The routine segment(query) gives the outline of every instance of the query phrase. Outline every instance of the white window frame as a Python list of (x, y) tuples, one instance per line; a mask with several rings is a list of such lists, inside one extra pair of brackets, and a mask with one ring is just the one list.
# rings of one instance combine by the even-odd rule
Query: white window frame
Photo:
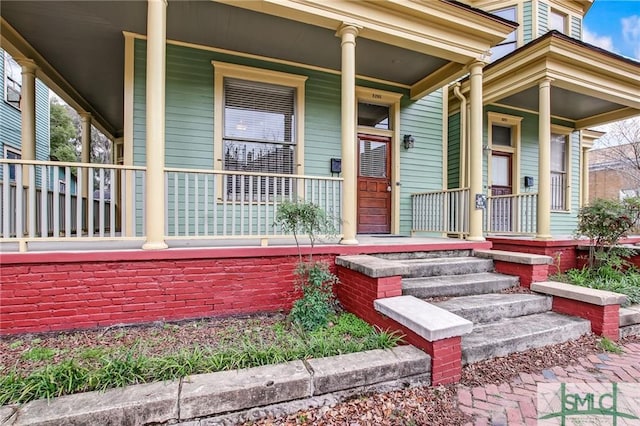
[[(518, 49), (523, 43), (522, 36), (523, 38), (523, 33), (518, 26), (510, 35), (515, 33), (515, 41), (507, 44), (514, 44), (514, 49), (506, 54), (499, 57), (491, 57), (489, 61), (493, 62), (501, 58), (510, 54), (514, 51)], [(523, 18), (522, 13), (523, 13), (522, 9), (518, 3), (506, 5), (497, 9), (490, 11), (490, 13), (496, 14), (494, 13), (510, 9), (514, 9), (515, 13), (515, 21), (522, 22)], [(495, 47), (504, 45), (508, 43), (500, 42)]]
[[(551, 205), (551, 211), (554, 212), (567, 213), (571, 212), (571, 193), (572, 171), (572, 134), (575, 129), (557, 125), (551, 125), (551, 135), (562, 135), (565, 139), (565, 181), (563, 190), (564, 190), (564, 209), (554, 209)], [(555, 171), (551, 170), (549, 171), (552, 173)], [(550, 187), (548, 191), (552, 191)]]
[[(5, 144), (4, 147), (3, 158), (7, 159), (8, 157), (8, 153), (10, 152), (17, 155), (20, 160), (22, 157), (21, 149), (8, 145)], [(13, 168), (14, 170), (13, 175), (14, 173), (14, 178), (9, 180), (12, 182), (15, 182), (15, 165), (10, 164), (9, 167), (10, 172), (9, 172), (11, 177), (11, 169)]]
[[(560, 10), (550, 6), (548, 18), (548, 30), (550, 31), (554, 29), (561, 32), (562, 34), (569, 35), (570, 25), (570, 14), (564, 12)], [(552, 28), (552, 24), (553, 20), (552, 17), (553, 15), (561, 17), (563, 22), (563, 26), (562, 30), (556, 28)]]
[(294, 125), (295, 139), (295, 155), (294, 174), (299, 175), (304, 174), (304, 127), (305, 83), (308, 77), (304, 76), (227, 63), (216, 61), (211, 61), (214, 69), (214, 170), (224, 170), (223, 158), (224, 120), (224, 78), (232, 78), (291, 87), (296, 89)]
[[(8, 70), (12, 62), (20, 70), (22, 70), (20, 66), (14, 58), (9, 55), (5, 50), (4, 52), (4, 90), (3, 97), (5, 102), (12, 107), (18, 110), (22, 109), (20, 107), (22, 95), (22, 79), (21, 72), (18, 80), (17, 80), (10, 76)], [(9, 86), (17, 86), (19, 90), (18, 91), (18, 95), (19, 99), (17, 103), (8, 100)]]
[[(521, 193), (520, 170), (521, 134), (521, 124), (523, 117), (493, 112), (487, 112), (487, 146), (491, 152), (494, 151), (512, 154), (512, 163), (511, 167), (512, 173), (512, 194), (516, 195)], [(493, 140), (492, 129), (493, 125), (511, 128), (511, 132), (512, 142), (511, 146), (499, 145), (493, 145)], [(487, 177), (490, 185), (491, 173), (491, 161), (487, 161)]]

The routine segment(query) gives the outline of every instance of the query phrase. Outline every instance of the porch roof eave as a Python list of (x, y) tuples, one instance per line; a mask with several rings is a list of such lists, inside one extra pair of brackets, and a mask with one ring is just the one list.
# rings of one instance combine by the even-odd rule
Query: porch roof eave
[[(537, 84), (544, 78), (551, 78), (552, 90), (557, 90), (556, 99), (563, 99), (563, 102), (555, 102), (552, 97), (551, 110), (552, 116), (575, 123), (575, 129), (583, 129), (640, 115), (640, 86), (637, 79), (640, 74), (640, 63), (569, 37), (555, 31), (551, 32), (486, 67), (484, 71), (483, 92), (484, 105), (493, 104), (534, 112), (538, 110)], [(450, 92), (450, 114), (459, 109), (459, 100)], [(469, 92), (469, 83), (466, 79), (461, 82), (462, 94)]]
[(344, 23), (354, 24), (361, 29), (358, 36), (448, 61), (444, 65), (410, 85), (410, 97), (414, 100), (423, 97), (467, 73), (467, 65), (474, 61), (485, 59), (490, 48), (501, 41), (516, 28), (518, 24), (451, 0), (432, 1), (427, 3), (417, 0), (388, 0), (382, 5), (378, 2), (325, 1), (321, 0), (265, 0), (261, 2), (238, 2), (234, 0), (211, 0), (272, 15), (286, 17), (308, 24), (334, 30)]

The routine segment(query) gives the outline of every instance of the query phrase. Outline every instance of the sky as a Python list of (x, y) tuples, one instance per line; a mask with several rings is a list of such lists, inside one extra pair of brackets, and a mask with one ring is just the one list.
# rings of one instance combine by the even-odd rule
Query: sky
[(584, 19), (583, 36), (583, 41), (622, 55), (640, 61), (640, 0), (596, 0)]

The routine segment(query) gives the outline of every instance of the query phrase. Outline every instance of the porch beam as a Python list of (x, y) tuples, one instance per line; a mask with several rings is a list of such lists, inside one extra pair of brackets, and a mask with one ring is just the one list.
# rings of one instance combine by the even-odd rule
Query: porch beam
[(471, 241), (484, 241), (482, 227), (483, 209), (476, 206), (476, 196), (481, 196), (483, 193), (483, 151), (482, 147), (483, 131), (483, 95), (482, 91), (483, 69), (485, 63), (481, 61), (475, 61), (469, 66), (470, 78), (469, 76), (470, 83), (469, 142), (470, 143), (469, 152), (470, 173), (469, 180), (470, 185), (469, 198), (469, 234), (467, 239)]
[(551, 176), (550, 163), (551, 157), (550, 153), (551, 125), (551, 78), (544, 78), (539, 84), (539, 136), (538, 182), (537, 221), (537, 239), (551, 239), (551, 233), (550, 218), (551, 210)]
[(21, 67), (21, 99), (20, 103), (21, 119), (21, 158), (24, 160), (36, 160), (36, 87), (35, 83), (37, 67), (34, 61), (30, 59), (19, 58), (15, 60)]
[(145, 208), (146, 240), (142, 248), (146, 250), (166, 249), (168, 247), (164, 240), (165, 216), (165, 195), (164, 178), (165, 156), (165, 77), (166, 55), (166, 0), (148, 0), (147, 27), (146, 124), (146, 151)]
[(338, 30), (337, 34), (341, 39), (341, 139), (342, 171), (343, 179), (342, 204), (343, 239), (340, 244), (351, 245), (359, 244), (356, 238), (357, 226), (357, 180), (356, 169), (357, 165), (356, 158), (356, 102), (355, 79), (355, 54), (356, 38), (360, 28), (355, 25), (345, 23)]

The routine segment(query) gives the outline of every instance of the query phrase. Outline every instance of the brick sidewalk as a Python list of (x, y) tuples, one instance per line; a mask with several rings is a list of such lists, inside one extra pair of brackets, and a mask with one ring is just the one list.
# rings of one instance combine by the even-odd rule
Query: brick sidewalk
[(611, 354), (590, 355), (585, 358), (580, 358), (578, 364), (566, 367), (555, 367), (543, 370), (541, 374), (532, 374), (522, 373), (508, 384), (492, 385), (481, 386), (472, 388), (460, 385), (458, 389), (458, 401), (460, 410), (474, 417), (474, 421), (466, 425), (537, 425), (537, 412), (536, 408), (538, 383), (579, 383), (612, 382), (640, 383), (640, 343), (630, 343), (623, 346), (625, 352), (621, 355)]

